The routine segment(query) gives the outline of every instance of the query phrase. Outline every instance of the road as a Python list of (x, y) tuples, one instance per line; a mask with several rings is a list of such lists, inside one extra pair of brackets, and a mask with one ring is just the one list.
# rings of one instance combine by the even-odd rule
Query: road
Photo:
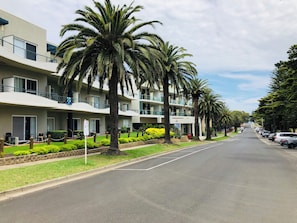
[(125, 223), (223, 223), (297, 223), (297, 157), (274, 145), (268, 145), (262, 142), (251, 129), (246, 129), (243, 133), (228, 140), (190, 148), (150, 159), (142, 162), (119, 168), (100, 174), (33, 193), (0, 202), (0, 222), (35, 223), (69, 223), (82, 222)]

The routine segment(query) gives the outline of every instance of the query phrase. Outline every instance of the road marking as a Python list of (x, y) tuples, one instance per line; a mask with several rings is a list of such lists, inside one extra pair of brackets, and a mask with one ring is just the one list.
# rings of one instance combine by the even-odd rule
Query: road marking
[[(218, 144), (214, 144), (216, 145), (209, 146), (205, 148), (188, 153), (182, 156), (176, 157), (171, 157), (175, 159), (173, 159), (162, 163), (151, 167), (149, 168), (142, 169), (140, 168), (141, 169), (134, 168), (136, 169), (130, 168), (121, 168), (115, 170), (126, 170), (131, 171), (129, 170), (143, 171), (147, 171), (152, 170), (154, 169), (162, 166), (173, 162), (184, 158), (191, 155), (204, 151), (210, 149), (214, 148), (214, 147), (222, 145), (224, 143), (220, 143)], [(162, 158), (164, 157), (159, 157)]]

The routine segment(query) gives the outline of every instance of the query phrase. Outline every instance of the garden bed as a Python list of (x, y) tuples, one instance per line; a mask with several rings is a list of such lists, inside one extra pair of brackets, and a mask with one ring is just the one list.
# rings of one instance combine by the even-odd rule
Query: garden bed
[[(12, 156), (7, 156), (3, 158), (0, 158), (0, 166), (9, 165), (19, 164), (22, 163), (34, 162), (44, 160), (59, 158), (74, 156), (83, 155), (85, 154), (85, 149), (79, 149), (77, 150), (67, 151), (55, 153), (50, 153), (43, 155), (32, 154), (28, 155)], [(132, 143), (119, 144), (119, 148), (122, 149), (138, 146), (149, 144), (161, 143), (160, 142), (160, 140), (154, 139), (146, 141), (130, 142)], [(109, 147), (107, 146), (103, 146), (101, 147), (92, 149), (88, 149), (88, 154), (97, 153), (101, 153), (99, 152), (106, 151)]]

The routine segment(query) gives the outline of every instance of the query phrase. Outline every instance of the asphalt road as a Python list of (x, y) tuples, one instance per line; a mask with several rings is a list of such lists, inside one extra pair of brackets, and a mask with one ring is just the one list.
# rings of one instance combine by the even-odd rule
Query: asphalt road
[(297, 157), (274, 145), (268, 145), (262, 142), (251, 129), (246, 129), (242, 134), (225, 141), (187, 149), (158, 157), (135, 164), (116, 169), (100, 174), (33, 193), (0, 202), (0, 223), (24, 222), (37, 223), (75, 222), (126, 223), (257, 223), (297, 223)]

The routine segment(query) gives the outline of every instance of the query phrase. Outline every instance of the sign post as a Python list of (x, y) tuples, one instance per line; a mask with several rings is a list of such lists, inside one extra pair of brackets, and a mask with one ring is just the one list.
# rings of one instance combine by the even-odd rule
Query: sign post
[(85, 119), (84, 122), (84, 129), (83, 134), (84, 132), (85, 146), (85, 164), (87, 164), (87, 137), (89, 134), (89, 121)]

